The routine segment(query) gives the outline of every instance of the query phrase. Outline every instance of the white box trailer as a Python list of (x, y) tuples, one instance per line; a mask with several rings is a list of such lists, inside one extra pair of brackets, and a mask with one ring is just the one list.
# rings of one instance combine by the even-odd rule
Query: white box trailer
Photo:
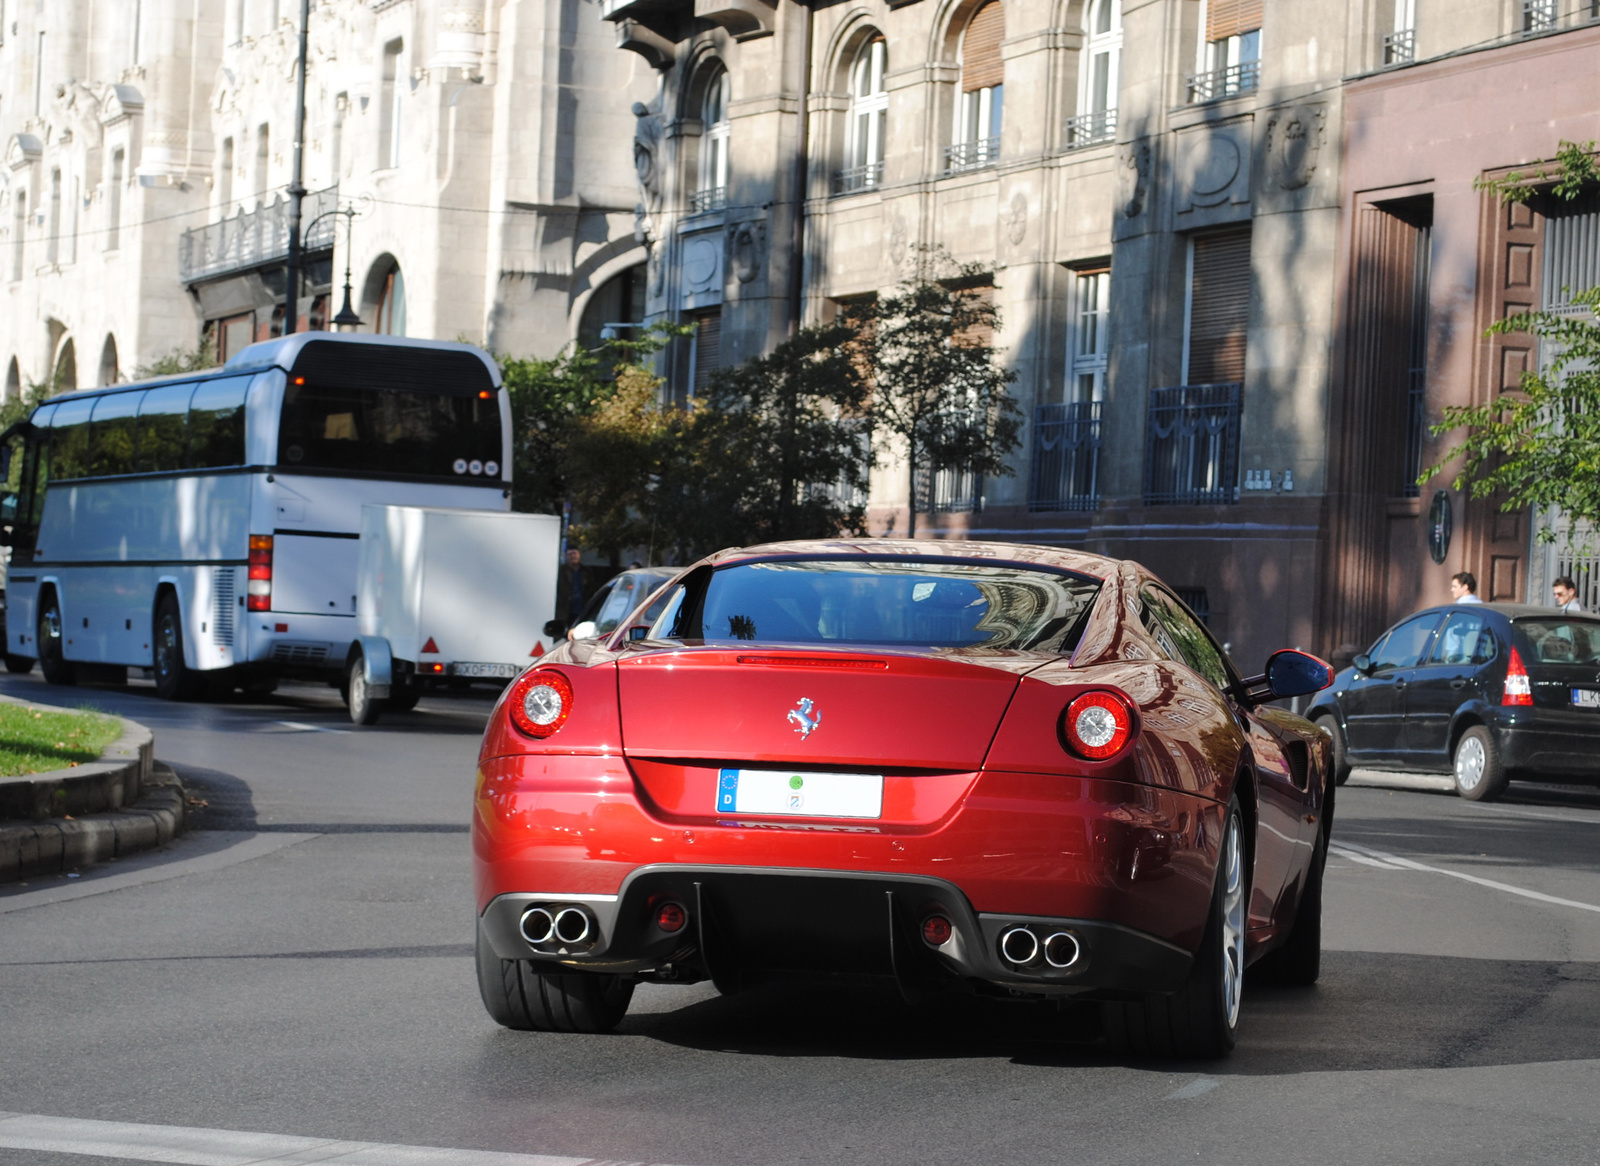
[(362, 507), (356, 609), (358, 634), (347, 662), (347, 700), (353, 722), (372, 725), (385, 708), (408, 709), (426, 691), (441, 684), (508, 681), (551, 646), (543, 628), (554, 617), (561, 520), (556, 516), (427, 507), (369, 504)]

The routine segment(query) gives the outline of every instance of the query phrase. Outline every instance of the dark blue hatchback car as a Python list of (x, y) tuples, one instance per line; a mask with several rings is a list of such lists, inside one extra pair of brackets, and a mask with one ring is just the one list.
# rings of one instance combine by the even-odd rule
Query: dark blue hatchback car
[(1336, 779), (1343, 784), (1352, 766), (1453, 774), (1459, 795), (1474, 800), (1494, 799), (1513, 777), (1600, 784), (1600, 617), (1531, 606), (1498, 603), (1442, 606), (1418, 612), (1392, 627), (1317, 697), (1306, 714), (1333, 736)]

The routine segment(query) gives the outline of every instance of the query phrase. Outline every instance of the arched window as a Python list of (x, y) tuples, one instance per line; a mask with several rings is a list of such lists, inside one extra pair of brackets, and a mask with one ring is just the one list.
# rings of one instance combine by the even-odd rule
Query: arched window
[(692, 197), (693, 210), (706, 211), (721, 208), (726, 204), (729, 169), (729, 152), (731, 125), (729, 118), (730, 80), (727, 71), (719, 67), (706, 86), (701, 109), (703, 130), (697, 190)]
[(4, 390), (4, 401), (8, 402), (20, 399), (21, 395), (21, 385), (20, 368), (17, 360), (14, 356), (8, 365)]
[(101, 386), (116, 385), (119, 375), (117, 348), (114, 335), (108, 333), (103, 345), (97, 384)]
[(51, 381), (51, 393), (75, 391), (78, 387), (74, 339), (69, 337), (65, 340), (58, 353)]
[(882, 179), (888, 101), (884, 77), (886, 69), (886, 45), (882, 36), (876, 36), (860, 49), (851, 67), (849, 86), (849, 105), (846, 138), (845, 165), (839, 176), (838, 190), (842, 193), (877, 187)]
[(1081, 60), (1078, 114), (1067, 124), (1066, 145), (1070, 148), (1111, 140), (1115, 136), (1120, 55), (1122, 40), (1120, 0), (1092, 0), (1087, 13), (1085, 42)]
[(392, 255), (384, 254), (371, 266), (363, 288), (361, 317), (372, 321), (372, 331), (380, 334), (406, 336), (406, 306), (403, 274), (397, 260)]
[(1003, 63), (1000, 46), (1004, 36), (1004, 16), (999, 0), (989, 0), (973, 15), (964, 33), (961, 54), (961, 90), (955, 121), (954, 143), (947, 151), (947, 172), (957, 172), (993, 166), (998, 157), (1003, 119)]

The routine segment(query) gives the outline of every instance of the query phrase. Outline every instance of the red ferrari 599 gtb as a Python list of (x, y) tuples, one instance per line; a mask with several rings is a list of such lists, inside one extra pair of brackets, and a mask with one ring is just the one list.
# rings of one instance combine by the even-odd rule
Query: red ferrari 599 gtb
[(493, 1019), (510, 1028), (598, 1032), (620, 1022), (636, 983), (711, 980), (724, 992), (769, 977), (850, 973), (895, 981), (909, 1000), (951, 990), (1102, 1001), (1107, 1036), (1133, 1053), (1220, 1057), (1234, 1046), (1244, 969), (1261, 959), (1279, 981), (1309, 983), (1318, 976), (1322, 876), (1333, 806), (1328, 738), (1305, 720), (1263, 702), (1315, 692), (1332, 681), (1328, 665), (1296, 650), (1273, 653), (1262, 675), (1242, 679), (1207, 630), (1167, 588), (1134, 562), (1013, 544), (870, 540), (769, 545), (719, 553), (679, 574), (657, 619), (550, 652), (509, 687), (490, 718), (479, 757), (473, 822), (479, 989)]

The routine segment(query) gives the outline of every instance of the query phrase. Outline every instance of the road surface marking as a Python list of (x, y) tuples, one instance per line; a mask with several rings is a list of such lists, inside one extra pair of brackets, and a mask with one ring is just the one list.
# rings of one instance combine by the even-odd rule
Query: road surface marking
[(326, 727), (302, 722), (281, 720), (268, 723), (273, 726), (280, 726), (295, 732), (316, 732), (338, 734), (348, 734), (350, 730)]
[(1219, 1081), (1202, 1077), (1195, 1080), (1166, 1095), (1166, 1100), (1187, 1100), (1201, 1096), (1217, 1088)]
[(1465, 873), (1419, 863), (1412, 860), (1352, 843), (1342, 841), (1332, 845), (1407, 869), (1440, 874), (1511, 894), (1546, 903), (1573, 908), (1600, 914), (1600, 906), (1553, 896)]
[(1342, 844), (1330, 842), (1329, 853), (1352, 862), (1387, 870), (1401, 870), (1406, 868), (1346, 849)]
[(274, 1134), (89, 1120), (37, 1115), (0, 1113), (0, 1148), (105, 1157), (146, 1162), (181, 1163), (187, 1166), (252, 1166), (269, 1164), (336, 1163), (340, 1166), (624, 1166), (599, 1159), (337, 1140)]

